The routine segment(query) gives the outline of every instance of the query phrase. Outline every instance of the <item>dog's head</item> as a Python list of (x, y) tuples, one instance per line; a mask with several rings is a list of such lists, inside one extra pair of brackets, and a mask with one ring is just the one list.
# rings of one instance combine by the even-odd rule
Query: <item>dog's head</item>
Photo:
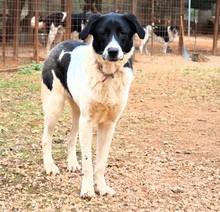
[(174, 26), (168, 26), (168, 33), (170, 30), (171, 34), (172, 32), (174, 36), (178, 35), (178, 30), (179, 32), (178, 27)]
[(169, 26), (168, 25), (167, 30), (170, 43), (171, 42), (173, 42), (174, 38), (178, 35), (178, 31), (177, 27)]
[[(38, 25), (39, 29), (41, 29), (45, 27), (45, 25), (44, 20), (42, 16), (39, 16), (38, 21)], [(35, 19), (36, 19), (34, 15), (31, 19), (31, 27), (34, 28), (35, 28)]]
[(83, 40), (86, 39), (89, 34), (93, 35), (93, 46), (94, 50), (97, 54), (101, 55), (104, 60), (113, 61), (123, 60), (125, 54), (130, 52), (133, 46), (133, 36), (136, 32), (139, 37), (143, 39), (145, 35), (145, 32), (139, 23), (134, 15), (127, 13), (123, 14), (113, 13), (109, 14), (105, 15), (96, 14), (90, 17), (89, 22), (80, 34), (80, 38)]

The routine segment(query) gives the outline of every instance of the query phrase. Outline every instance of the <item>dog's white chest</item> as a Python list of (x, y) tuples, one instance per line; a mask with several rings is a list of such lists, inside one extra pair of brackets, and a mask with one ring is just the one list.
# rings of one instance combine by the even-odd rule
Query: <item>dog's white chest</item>
[(77, 104), (81, 109), (85, 104), (90, 104), (93, 102), (97, 102), (101, 104), (116, 105), (120, 102), (125, 102), (127, 101), (130, 85), (134, 77), (131, 68), (123, 68), (123, 71), (116, 73), (114, 78), (108, 77), (103, 83), (103, 73), (99, 69), (90, 46), (80, 46), (75, 49), (71, 54), (71, 60), (68, 68), (67, 77), (67, 85), (72, 97)]

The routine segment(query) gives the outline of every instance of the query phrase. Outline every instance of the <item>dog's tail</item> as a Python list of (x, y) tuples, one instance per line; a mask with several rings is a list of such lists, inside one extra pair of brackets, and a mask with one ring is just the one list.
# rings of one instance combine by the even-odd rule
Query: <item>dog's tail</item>
[[(41, 29), (45, 27), (45, 22), (41, 19), (43, 18), (39, 17), (38, 28)], [(34, 28), (35, 28), (35, 19), (36, 19), (34, 15), (31, 19), (31, 27)]]

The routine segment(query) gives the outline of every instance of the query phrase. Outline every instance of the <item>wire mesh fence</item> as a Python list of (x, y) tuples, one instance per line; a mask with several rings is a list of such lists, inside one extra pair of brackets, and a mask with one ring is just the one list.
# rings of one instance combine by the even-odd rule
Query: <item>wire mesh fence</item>
[[(212, 53), (213, 41), (213, 31), (215, 26), (216, 4), (215, 0), (206, 1), (204, 0), (183, 0), (181, 1), (171, 0), (81, 0), (2, 0), (0, 4), (0, 70), (9, 69), (16, 69), (17, 67), (30, 62), (34, 60), (39, 61), (44, 60), (49, 50), (55, 45), (65, 39), (78, 39), (78, 35), (86, 21), (92, 13), (100, 13), (105, 14), (111, 12), (125, 13), (126, 12), (134, 13), (143, 27), (151, 34), (151, 29), (156, 33), (160, 28), (164, 28), (170, 27), (175, 28), (176, 32), (180, 32), (180, 15), (184, 12), (185, 43), (189, 51), (202, 51), (208, 54)], [(157, 55), (176, 54), (180, 53), (180, 46), (182, 45), (179, 41), (179, 34), (175, 34), (175, 38), (171, 40), (167, 48), (166, 54), (163, 54), (164, 50), (164, 44), (161, 44), (160, 36), (153, 37), (152, 43), (150, 39), (146, 46), (148, 53), (146, 57), (153, 54)], [(134, 38), (137, 50), (139, 52), (140, 40)], [(220, 54), (220, 50), (217, 44), (217, 53)]]

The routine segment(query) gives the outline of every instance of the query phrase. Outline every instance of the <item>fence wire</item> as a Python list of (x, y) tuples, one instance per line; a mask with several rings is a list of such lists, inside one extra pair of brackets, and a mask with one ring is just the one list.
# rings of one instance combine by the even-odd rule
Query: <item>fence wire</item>
[[(65, 39), (78, 39), (78, 33), (72, 31), (78, 27), (73, 27), (74, 24), (79, 25), (82, 18), (81, 16), (74, 19), (79, 19), (77, 23), (73, 22), (73, 15), (85, 13), (100, 13), (105, 14), (111, 12), (123, 13), (128, 12), (135, 14), (143, 27), (150, 25), (159, 26), (173, 26), (180, 31), (180, 22), (181, 8), (183, 6), (185, 35), (184, 39), (189, 51), (195, 51), (195, 38), (197, 38), (196, 47), (196, 51), (202, 51), (208, 54), (211, 54), (213, 43), (213, 33), (215, 21), (216, 7), (216, 0), (207, 1), (203, 0), (192, 0), (190, 5), (188, 0), (177, 1), (175, 0), (88, 0), (1, 0), (0, 5), (0, 70), (8, 69), (12, 69), (35, 60), (39, 61), (44, 60), (50, 48)], [(52, 36), (52, 32), (48, 26), (51, 27), (47, 21), (52, 21), (47, 18), (53, 14), (61, 14), (62, 12), (66, 15), (62, 21), (59, 15), (53, 17), (54, 22), (62, 22), (61, 26), (53, 32), (56, 34)], [(162, 52), (162, 44), (155, 42), (148, 42), (148, 49), (150, 54), (166, 56)], [(179, 42), (178, 34), (169, 47), (173, 50), (168, 53), (172, 54), (178, 54)], [(48, 48), (48, 39), (54, 36), (50, 46)], [(138, 52), (140, 43), (137, 39), (135, 44)], [(220, 49), (217, 47), (217, 54), (220, 54)], [(35, 22), (33, 22), (33, 17), (35, 17)], [(146, 53), (146, 58), (150, 55)], [(39, 24), (35, 24), (36, 20)]]

